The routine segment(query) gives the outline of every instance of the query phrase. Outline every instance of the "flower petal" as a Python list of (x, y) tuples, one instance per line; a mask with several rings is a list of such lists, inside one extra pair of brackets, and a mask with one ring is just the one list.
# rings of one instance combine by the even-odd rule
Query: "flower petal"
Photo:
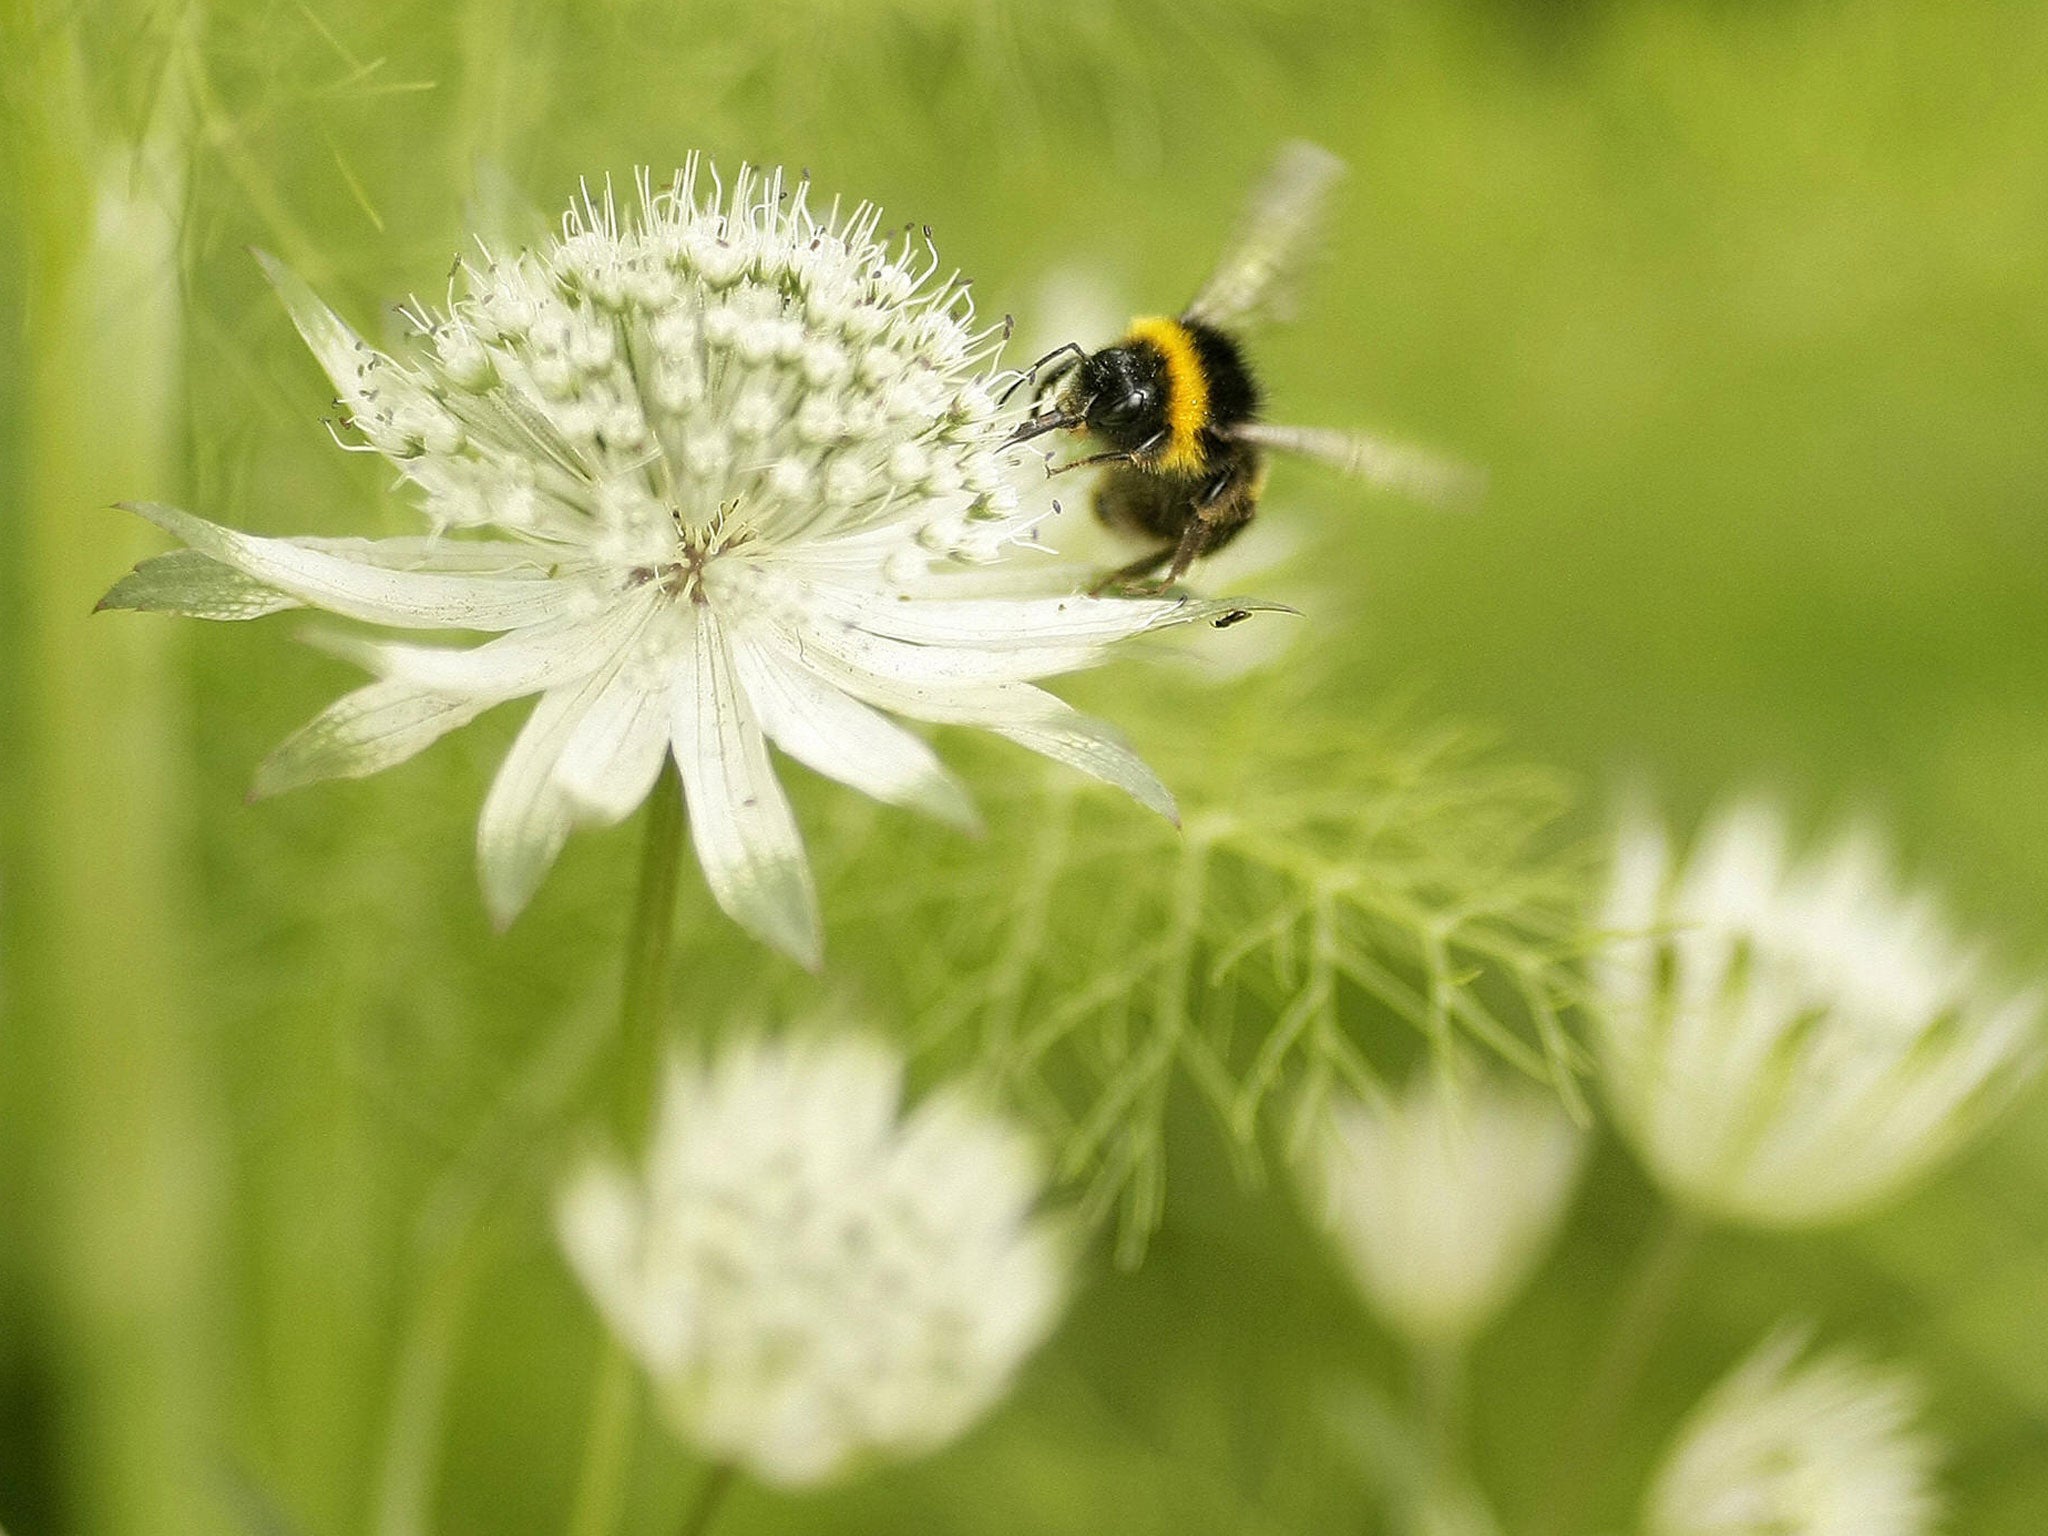
[(364, 372), (378, 355), (296, 273), (265, 251), (253, 252), (266, 277), (284, 303), (294, 325), (343, 399), (353, 404), (362, 394)]
[(1114, 786), (1178, 825), (1178, 810), (1172, 794), (1111, 726), (1079, 712), (1054, 696), (1024, 681), (966, 684), (907, 681), (851, 665), (830, 648), (819, 646), (803, 651), (810, 664), (860, 699), (896, 714), (926, 721), (980, 726)]
[(530, 580), (557, 574), (558, 559), (550, 546), (506, 540), (425, 535), (376, 538), (305, 536), (290, 540), (298, 546), (330, 554), (358, 563), (399, 570), (505, 575)]
[(782, 750), (814, 770), (884, 802), (912, 807), (966, 830), (977, 830), (980, 821), (962, 784), (948, 772), (929, 745), (823, 679), (761, 625), (732, 631), (734, 667), (766, 735)]
[(1290, 611), (1260, 600), (1112, 599), (1071, 595), (1041, 598), (970, 598), (925, 596), (858, 585), (859, 571), (821, 580), (793, 556), (772, 574), (755, 565), (724, 579), (731, 587), (715, 595), (755, 612), (775, 612), (864, 668), (919, 681), (1032, 680), (1083, 669), (1100, 661), (1107, 647), (1142, 633), (1206, 619), (1216, 622), (1262, 610)]
[(601, 824), (612, 824), (624, 819), (648, 797), (669, 750), (671, 702), (667, 689), (649, 691), (631, 667), (619, 670), (604, 687), (570, 737), (554, 770), (554, 782), (579, 808)]
[(651, 589), (642, 589), (594, 613), (579, 610), (520, 628), (485, 643), (468, 647), (425, 645), (335, 635), (320, 638), (324, 649), (357, 661), (380, 676), (443, 692), (480, 694), (505, 699), (555, 688), (614, 663), (658, 608), (660, 599)]
[(810, 871), (788, 801), (774, 775), (763, 735), (734, 674), (732, 657), (714, 608), (701, 604), (693, 609), (689, 651), (673, 670), (674, 751), (683, 777), (692, 837), (710, 889), (724, 910), (750, 932), (815, 971), (822, 962), (822, 933)]
[(1102, 660), (1101, 649), (1090, 646), (1046, 646), (1023, 649), (992, 649), (972, 646), (912, 643), (806, 613), (797, 626), (803, 650), (826, 649), (862, 670), (914, 683), (975, 685), (1008, 681), (1029, 681), (1083, 669)]
[(507, 630), (534, 623), (558, 613), (580, 586), (562, 580), (522, 576), (390, 570), (287, 540), (246, 535), (160, 503), (124, 503), (129, 508), (209, 557), (309, 604), (349, 618), (399, 627)]
[(893, 594), (818, 582), (811, 586), (808, 606), (827, 620), (843, 622), (874, 634), (922, 645), (984, 649), (1099, 648), (1146, 632), (1240, 613), (1292, 610), (1264, 600), (1064, 596), (1037, 598), (904, 598)]
[(486, 906), (498, 928), (508, 927), (530, 899), (561, 850), (574, 824), (573, 808), (552, 777), (565, 746), (608, 677), (608, 672), (542, 694), (495, 776), (481, 812), (478, 829), (478, 868)]
[(1025, 685), (1010, 685), (1037, 694), (1050, 707), (1043, 718), (1020, 724), (989, 723), (989, 728), (1028, 749), (1065, 764), (1129, 794), (1134, 799), (1178, 827), (1180, 818), (1175, 797), (1145, 762), (1132, 751), (1120, 733), (1109, 724), (1075, 710), (1058, 699)]
[(366, 776), (409, 759), (448, 732), (467, 723), (499, 701), (491, 698), (449, 696), (399, 682), (377, 681), (344, 696), (274, 749), (258, 768), (250, 798), (264, 798), (317, 781)]
[(230, 567), (195, 549), (178, 549), (142, 561), (103, 596), (95, 609), (161, 612), (212, 620), (245, 620), (301, 606), (298, 599)]

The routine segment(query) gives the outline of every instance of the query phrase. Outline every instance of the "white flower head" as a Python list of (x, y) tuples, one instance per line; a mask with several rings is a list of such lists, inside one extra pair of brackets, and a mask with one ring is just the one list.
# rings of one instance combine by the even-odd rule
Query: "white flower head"
[(1683, 1425), (1651, 1487), (1644, 1514), (1647, 1536), (1921, 1536), (1934, 1526), (1937, 1502), (1931, 1489), (1934, 1448), (1913, 1426), (1918, 1394), (1908, 1380), (1840, 1354), (1799, 1363), (1805, 1341), (1795, 1332), (1774, 1336), (1706, 1396)]
[(1035, 1213), (1044, 1175), (1031, 1143), (1007, 1121), (954, 1090), (941, 1090), (903, 1112), (901, 1060), (860, 1035), (805, 1042), (749, 1042), (727, 1049), (709, 1069), (679, 1064), (671, 1070), (642, 1174), (598, 1164), (571, 1182), (559, 1203), (559, 1227), (566, 1252), (609, 1326), (648, 1373), (673, 1428), (708, 1454), (783, 1486), (820, 1483), (870, 1459), (914, 1457), (955, 1439), (1003, 1395), (1019, 1363), (1049, 1333), (1064, 1300), (1065, 1242), (1052, 1223)]
[(1982, 953), (1956, 941), (1929, 895), (1901, 891), (1880, 841), (1855, 830), (1800, 860), (1790, 856), (1783, 815), (1770, 803), (1749, 799), (1722, 812), (1701, 834), (1689, 861), (1677, 868), (1662, 828), (1641, 819), (1623, 827), (1618, 842), (1603, 925), (1607, 936), (1593, 963), (1591, 1009), (1604, 1086), (1621, 1127), (1651, 1171), (1673, 1196), (1711, 1215), (1760, 1224), (1795, 1226), (1846, 1219), (1883, 1202), (1954, 1149), (2023, 1080), (2036, 1055), (2040, 994), (2004, 992), (1988, 981)]
[(1325, 1222), (1370, 1305), (1389, 1326), (1416, 1343), (1458, 1345), (1479, 1332), (1522, 1285), (1556, 1231), (1583, 1160), (1585, 1138), (1553, 1096), (1484, 1076), (1454, 1082), (1438, 1071), (1419, 1073), (1399, 1096), (1381, 1100), (1346, 1099), (1332, 1105), (1318, 1145), (1312, 1179)]
[(338, 393), (355, 445), (392, 462), (426, 514), (427, 536), (370, 540), (253, 537), (153, 503), (135, 508), (191, 547), (140, 566), (104, 604), (236, 619), (302, 605), (395, 629), (483, 631), (498, 637), (465, 649), (376, 640), (353, 648), (377, 680), (340, 700), (272, 755), (257, 777), (259, 793), (391, 767), (497, 703), (539, 695), (482, 808), (478, 850), (486, 901), (501, 924), (522, 909), (576, 824), (619, 821), (644, 799), (668, 755), (680, 768), (697, 855), (720, 905), (758, 936), (814, 967), (822, 946), (810, 869), (767, 746), (870, 795), (971, 825), (973, 808), (926, 742), (887, 717), (981, 726), (1116, 785), (1171, 818), (1172, 796), (1113, 732), (1033, 685), (1097, 663), (1115, 641), (1248, 605), (1019, 594), (969, 571), (1008, 561), (1041, 513), (1021, 503), (1007, 439), (1025, 404), (1001, 405), (1003, 324), (977, 328), (966, 286), (944, 271), (927, 235), (883, 233), (872, 205), (814, 211), (808, 185), (743, 170), (729, 185), (693, 157), (666, 187), (641, 176), (630, 212), (588, 193), (544, 249), (463, 262), (445, 308), (407, 311), (421, 339), (398, 356), (372, 349), (279, 263), (264, 266)]

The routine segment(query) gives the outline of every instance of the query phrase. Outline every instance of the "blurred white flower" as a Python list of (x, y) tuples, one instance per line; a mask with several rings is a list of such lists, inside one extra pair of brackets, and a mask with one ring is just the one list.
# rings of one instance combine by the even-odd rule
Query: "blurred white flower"
[(1326, 1224), (1371, 1306), (1389, 1326), (1418, 1344), (1459, 1344), (1476, 1334), (1517, 1291), (1545, 1250), (1560, 1221), (1582, 1162), (1585, 1138), (1552, 1096), (1485, 1077), (1452, 1082), (1439, 1072), (1423, 1071), (1395, 1099), (1335, 1102), (1317, 1147), (1312, 1178)]
[(1043, 1187), (1040, 1164), (1022, 1133), (953, 1090), (937, 1092), (903, 1114), (901, 1062), (885, 1048), (862, 1038), (738, 1045), (707, 1070), (679, 1065), (670, 1072), (642, 1175), (599, 1164), (572, 1181), (558, 1206), (566, 1252), (609, 1326), (648, 1373), (672, 1426), (704, 1452), (782, 1486), (818, 1483), (867, 1458), (918, 1456), (957, 1437), (1004, 1393), (1018, 1364), (1049, 1332), (1064, 1298), (1064, 1242), (1034, 1209)]
[(576, 824), (619, 821), (646, 797), (667, 755), (680, 767), (694, 844), (711, 890), (727, 912), (763, 939), (815, 967), (822, 947), (811, 874), (767, 745), (872, 796), (971, 825), (973, 808), (927, 744), (886, 717), (981, 726), (1116, 785), (1171, 818), (1172, 796), (1112, 732), (1032, 684), (1098, 663), (1114, 641), (1248, 606), (1044, 595), (963, 579), (965, 566), (1003, 561), (1040, 514), (1021, 508), (1006, 438), (1024, 406), (1000, 407), (1002, 325), (976, 330), (965, 285), (945, 273), (927, 236), (878, 236), (881, 213), (868, 204), (813, 213), (807, 185), (743, 170), (728, 187), (694, 158), (667, 188), (640, 179), (634, 212), (588, 194), (545, 249), (463, 263), (447, 308), (406, 313), (424, 340), (398, 357), (371, 349), (288, 270), (265, 258), (265, 268), (337, 391), (358, 448), (385, 456), (419, 496), (430, 534), (377, 540), (255, 538), (158, 504), (134, 508), (191, 546), (140, 566), (103, 604), (237, 620), (303, 604), (395, 629), (486, 631), (499, 637), (465, 649), (376, 641), (351, 648), (378, 680), (342, 699), (281, 747), (258, 774), (258, 793), (391, 767), (499, 702), (541, 696), (487, 795), (478, 833), (487, 905), (502, 924), (522, 909)]
[(1703, 831), (1688, 863), (1678, 869), (1662, 829), (1641, 820), (1625, 826), (1619, 837), (1603, 926), (1608, 935), (1591, 968), (1594, 1032), (1608, 1098), (1626, 1136), (1672, 1196), (1707, 1213), (1741, 1221), (1792, 1226), (1847, 1218), (1880, 1203), (1947, 1154), (2011, 1093), (2035, 1059), (2039, 993), (2000, 991), (1986, 980), (1983, 955), (1953, 938), (1929, 895), (1900, 891), (1881, 843), (1854, 831), (1798, 862), (1789, 857), (1783, 816), (1771, 805), (1752, 799), (1724, 811)]
[(1644, 1512), (1647, 1536), (1917, 1536), (1933, 1528), (1937, 1504), (1931, 1489), (1934, 1447), (1912, 1427), (1918, 1396), (1908, 1381), (1840, 1354), (1798, 1364), (1804, 1341), (1795, 1332), (1776, 1335), (1705, 1397), (1686, 1420), (1653, 1483)]

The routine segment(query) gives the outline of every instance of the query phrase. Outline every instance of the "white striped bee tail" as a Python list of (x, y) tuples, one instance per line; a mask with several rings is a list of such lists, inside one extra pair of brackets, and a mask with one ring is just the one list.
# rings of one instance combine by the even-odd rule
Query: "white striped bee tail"
[(1365, 433), (1337, 429), (1281, 425), (1255, 421), (1237, 425), (1230, 434), (1234, 439), (1273, 452), (1309, 458), (1349, 476), (1435, 506), (1457, 510), (1473, 508), (1484, 496), (1488, 478), (1483, 470), (1398, 442)]

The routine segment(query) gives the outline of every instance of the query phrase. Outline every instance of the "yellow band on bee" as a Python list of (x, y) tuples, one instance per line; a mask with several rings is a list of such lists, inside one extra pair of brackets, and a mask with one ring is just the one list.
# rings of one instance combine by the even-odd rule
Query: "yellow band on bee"
[(1166, 370), (1166, 412), (1169, 437), (1157, 460), (1157, 468), (1173, 472), (1196, 473), (1206, 466), (1199, 435), (1209, 422), (1209, 386), (1192, 334), (1178, 320), (1162, 317), (1143, 317), (1131, 322), (1126, 341), (1151, 344), (1164, 358)]

